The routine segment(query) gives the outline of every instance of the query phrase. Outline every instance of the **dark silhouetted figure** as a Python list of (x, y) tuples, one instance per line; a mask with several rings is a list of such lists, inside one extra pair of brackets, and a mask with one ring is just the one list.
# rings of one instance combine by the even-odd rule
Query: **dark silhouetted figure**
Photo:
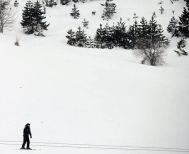
[(26, 149), (30, 150), (31, 149), (30, 146), (30, 138), (32, 138), (32, 136), (30, 128), (30, 124), (28, 122), (25, 126), (24, 130), (23, 131), (23, 143), (21, 149), (25, 149), (25, 145), (27, 142), (27, 146)]

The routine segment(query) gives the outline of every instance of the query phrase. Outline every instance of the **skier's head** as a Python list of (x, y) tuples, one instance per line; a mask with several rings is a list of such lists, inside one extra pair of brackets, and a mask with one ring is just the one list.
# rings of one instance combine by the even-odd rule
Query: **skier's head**
[(30, 123), (28, 123), (24, 126), (30, 126)]

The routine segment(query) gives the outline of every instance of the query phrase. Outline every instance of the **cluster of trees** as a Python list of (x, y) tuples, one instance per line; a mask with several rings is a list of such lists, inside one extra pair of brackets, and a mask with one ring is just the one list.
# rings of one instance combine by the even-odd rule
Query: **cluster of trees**
[(88, 1), (95, 1), (93, 0), (60, 0), (60, 2), (62, 5), (66, 5), (70, 3), (70, 2), (74, 2), (75, 3), (80, 2), (84, 3)]
[(23, 28), (25, 33), (28, 34), (34, 34), (38, 36), (44, 36), (42, 32), (45, 30), (47, 30), (47, 28), (49, 25), (43, 20), (47, 17), (44, 16), (45, 13), (41, 4), (38, 0), (36, 2), (32, 3), (31, 0), (29, 0), (26, 2), (26, 6), (24, 8), (22, 15), (23, 20), (22, 18), (21, 24)]
[(155, 13), (154, 13), (151, 18), (149, 22), (144, 18), (141, 19), (140, 23), (139, 23), (135, 20), (134, 24), (128, 27), (128, 30), (124, 22), (123, 22), (121, 18), (120, 20), (116, 25), (110, 26), (107, 23), (103, 28), (102, 24), (96, 31), (96, 36), (92, 39), (91, 37), (87, 36), (84, 30), (82, 30), (79, 26), (78, 31), (74, 32), (73, 30), (69, 30), (67, 36), (66, 36), (68, 40), (67, 42), (69, 45), (82, 47), (95, 48), (107, 48), (111, 49), (114, 47), (121, 47), (127, 49), (136, 49), (137, 53), (135, 54), (142, 57), (142, 59), (141, 63), (146, 63), (152, 65), (157, 65), (162, 63), (163, 61), (163, 57), (164, 49), (168, 46), (169, 42), (167, 38), (163, 35), (163, 30), (160, 24), (157, 24), (157, 22), (155, 19)]
[(180, 56), (181, 55), (188, 55), (188, 53), (183, 49), (186, 45), (185, 46), (186, 41), (185, 40), (184, 42), (185, 38), (189, 38), (189, 0), (185, 0), (186, 2), (186, 7), (183, 8), (183, 11), (180, 17), (178, 18), (180, 19), (177, 19), (173, 16), (171, 19), (167, 28), (167, 30), (172, 36), (173, 37), (181, 37), (180, 41), (177, 44), (177, 49), (179, 49), (174, 51)]

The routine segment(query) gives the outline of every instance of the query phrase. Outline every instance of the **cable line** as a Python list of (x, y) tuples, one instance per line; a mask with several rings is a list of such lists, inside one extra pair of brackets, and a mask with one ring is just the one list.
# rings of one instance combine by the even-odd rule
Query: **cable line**
[[(70, 143), (52, 142), (32, 142), (32, 143), (33, 146), (44, 147), (65, 148), (63, 147), (72, 148), (77, 148), (94, 149), (98, 149), (115, 150), (129, 150), (146, 151), (159, 151), (176, 152), (189, 152), (189, 149), (183, 148), (178, 148), (162, 147), (138, 146), (131, 146), (115, 145), (91, 144), (78, 144)], [(10, 141), (0, 140), (0, 145), (21, 145), (22, 141)]]

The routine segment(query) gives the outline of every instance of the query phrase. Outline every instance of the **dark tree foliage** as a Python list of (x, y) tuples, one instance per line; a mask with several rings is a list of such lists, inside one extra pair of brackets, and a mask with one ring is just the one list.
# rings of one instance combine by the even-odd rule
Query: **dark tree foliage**
[(35, 35), (42, 35), (40, 36), (44, 35), (42, 33), (43, 30), (47, 30), (47, 27), (50, 25), (45, 22), (47, 21), (43, 21), (46, 17), (44, 16), (44, 12), (42, 11), (42, 7), (41, 3), (37, 0), (34, 4), (33, 12), (32, 21), (33, 19), (33, 23), (35, 30), (34, 28), (35, 32)]
[(175, 19), (174, 15), (171, 19), (167, 28), (167, 30), (171, 35), (172, 33), (172, 37), (175, 37), (173, 36), (178, 37), (180, 36), (179, 29), (179, 24), (177, 19)]
[(116, 11), (116, 4), (112, 2), (114, 0), (106, 0), (105, 4), (101, 4), (103, 7), (104, 5), (104, 8), (102, 16), (103, 20), (108, 20), (112, 18), (112, 16), (116, 13), (115, 9)]
[(86, 47), (87, 39), (87, 37), (84, 30), (80, 29), (82, 28), (80, 26), (76, 32), (72, 31), (72, 29), (67, 32), (69, 34), (66, 36), (68, 40), (67, 43), (68, 44), (74, 46), (82, 47)]
[[(137, 55), (142, 57), (142, 62), (140, 63), (144, 64), (146, 63), (151, 65), (153, 66), (158, 65), (163, 63), (163, 58), (164, 48), (168, 46), (169, 42), (167, 38), (163, 35), (163, 30), (161, 26), (162, 25), (157, 24), (157, 22), (155, 19), (155, 14), (153, 14), (150, 21), (149, 22), (148, 26), (147, 24), (145, 30), (140, 29), (139, 34), (140, 32), (140, 36), (137, 40), (136, 44), (136, 48), (139, 49), (137, 53)], [(144, 26), (146, 24), (145, 20), (144, 22)], [(144, 33), (149, 32), (146, 34)], [(141, 22), (143, 23), (142, 20)]]
[(72, 0), (60, 0), (60, 2), (62, 5), (66, 5), (70, 3), (69, 2)]
[(72, 8), (72, 12), (70, 13), (71, 17), (72, 15), (74, 19), (78, 19), (80, 15), (79, 11), (75, 4), (73, 6), (75, 7)]
[(14, 6), (17, 7), (18, 7), (19, 4), (17, 0), (14, 1)]
[(52, 7), (57, 5), (57, 4), (55, 0), (46, 0), (46, 6), (48, 7)]
[(95, 40), (97, 44), (98, 49), (99, 48), (108, 48), (110, 49), (114, 47), (113, 41), (114, 43), (113, 35), (114, 31), (113, 27), (110, 27), (107, 23), (103, 29), (101, 24), (100, 23), (100, 28), (97, 29), (95, 37)]
[(88, 21), (85, 19), (82, 21), (83, 27), (88, 28), (89, 21)]
[(186, 5), (189, 9), (189, 0), (183, 0), (186, 1)]
[(44, 15), (44, 11), (42, 11), (42, 6), (38, 0), (34, 3), (34, 6), (30, 0), (28, 2), (27, 0), (26, 6), (24, 8), (22, 16), (23, 20), (21, 22), (22, 27), (23, 27), (26, 34), (31, 34), (35, 33), (35, 35), (41, 36), (45, 36), (42, 34), (43, 30), (47, 30), (47, 28), (49, 25), (50, 24), (46, 24), (46, 21), (42, 21), (47, 17), (43, 16)]
[(67, 33), (69, 34), (65, 37), (68, 39), (67, 44), (72, 45), (70, 46), (74, 46), (76, 43), (76, 38), (74, 37), (76, 37), (75, 33), (71, 28)]
[(182, 36), (184, 36), (188, 38), (189, 36), (189, 10), (185, 8), (184, 9), (182, 14), (179, 18), (179, 32), (180, 32)]
[(174, 50), (179, 56), (183, 55), (187, 56), (188, 54), (184, 49), (186, 46), (186, 42), (184, 38), (181, 38), (179, 42), (177, 42), (177, 49), (179, 50)]
[(77, 0), (71, 0), (75, 3), (77, 3), (79, 1)]
[(76, 46), (81, 47), (85, 47), (85, 45), (87, 41), (87, 37), (84, 30), (81, 29), (81, 27), (78, 27), (78, 30), (76, 32), (76, 37), (75, 35), (76, 42)]
[(22, 19), (21, 24), (24, 29), (24, 30), (26, 34), (30, 34), (34, 33), (34, 29), (33, 18), (33, 10), (34, 12), (33, 3), (30, 1), (32, 0), (28, 0), (26, 3), (26, 7), (25, 5), (22, 15)]

